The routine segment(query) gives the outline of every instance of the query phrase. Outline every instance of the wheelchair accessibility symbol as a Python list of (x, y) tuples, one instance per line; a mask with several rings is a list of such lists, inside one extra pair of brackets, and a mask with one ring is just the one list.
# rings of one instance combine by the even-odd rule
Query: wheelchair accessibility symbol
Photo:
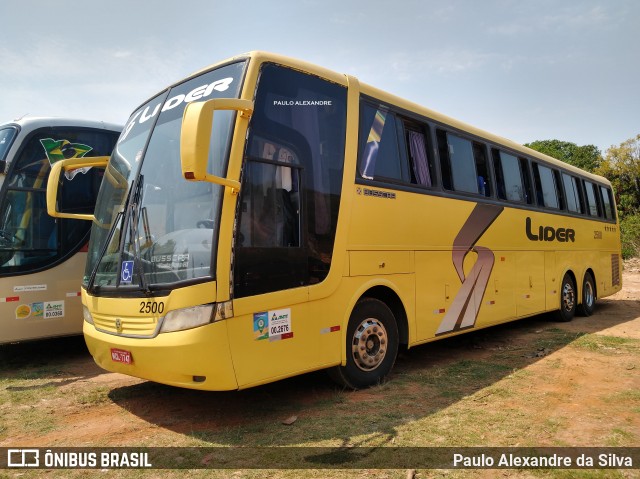
[(133, 274), (134, 261), (122, 261), (121, 278), (121, 283), (126, 284), (131, 284), (132, 280)]

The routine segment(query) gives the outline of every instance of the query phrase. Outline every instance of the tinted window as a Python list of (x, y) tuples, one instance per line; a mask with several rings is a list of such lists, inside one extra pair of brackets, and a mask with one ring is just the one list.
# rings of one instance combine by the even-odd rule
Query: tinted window
[(496, 176), (498, 197), (510, 201), (525, 202), (526, 198), (523, 186), (519, 162), (515, 156), (494, 149), (493, 153)]
[(604, 212), (606, 219), (615, 219), (615, 210), (611, 190), (605, 187), (601, 186), (600, 188), (602, 196)]
[(533, 166), (534, 175), (536, 186), (536, 193), (538, 197), (538, 205), (558, 209), (559, 207), (559, 203), (553, 170), (545, 166), (534, 163)]
[[(325, 278), (330, 268), (339, 208), (342, 180), (346, 123), (346, 88), (317, 77), (267, 63), (262, 69), (249, 135), (239, 203), (240, 212), (236, 246), (237, 250), (234, 279), (236, 297), (245, 296), (296, 287), (319, 282)], [(395, 170), (389, 164), (379, 171), (375, 157), (374, 175), (381, 171), (390, 174)], [(397, 138), (392, 138), (396, 126), (391, 122), (391, 143), (397, 145)]]
[(578, 187), (578, 181), (576, 178), (564, 173), (563, 172), (562, 177), (566, 199), (567, 207), (568, 211), (576, 213), (582, 213), (581, 209), (580, 194)]
[(596, 187), (593, 183), (586, 181), (584, 182), (586, 195), (587, 205), (587, 211), (588, 215), (595, 217), (599, 217), (599, 207), (596, 196), (597, 192)]
[(488, 197), (492, 196), (492, 183), (487, 157), (486, 146), (480, 143), (474, 142), (473, 145), (473, 153), (476, 169), (478, 190), (479, 194)]
[(395, 116), (383, 107), (376, 107), (364, 102), (362, 110), (360, 132), (361, 145), (360, 152), (360, 173), (363, 178), (372, 179), (383, 178), (408, 181), (408, 174), (405, 162), (401, 161), (399, 151), (397, 126)]
[(458, 191), (478, 194), (479, 190), (477, 173), (473, 156), (473, 150), (472, 143), (468, 140), (442, 130), (438, 130), (437, 135), (443, 181), (443, 185), (446, 189)]
[(425, 128), (415, 124), (405, 122), (404, 127), (404, 139), (410, 166), (410, 179), (411, 183), (429, 187), (437, 185), (437, 178), (435, 172), (435, 166), (433, 156), (429, 147), (428, 137)]

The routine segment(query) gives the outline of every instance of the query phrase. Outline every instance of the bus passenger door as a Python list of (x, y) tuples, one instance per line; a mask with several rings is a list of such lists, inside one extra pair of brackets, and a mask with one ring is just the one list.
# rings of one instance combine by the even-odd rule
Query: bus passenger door
[(346, 121), (346, 88), (318, 77), (266, 62), (261, 70), (245, 153), (241, 190), (238, 199), (233, 270), (234, 317), (229, 322), (230, 341), (238, 385), (242, 388), (330, 365), (320, 350), (321, 338), (331, 321), (320, 302), (309, 304), (309, 286), (321, 282), (329, 272), (333, 251), (342, 183)]

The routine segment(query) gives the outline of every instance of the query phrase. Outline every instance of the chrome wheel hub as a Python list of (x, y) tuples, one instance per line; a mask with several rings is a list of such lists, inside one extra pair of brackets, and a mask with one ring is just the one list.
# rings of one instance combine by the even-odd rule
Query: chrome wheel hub
[(353, 337), (352, 346), (352, 353), (354, 361), (357, 367), (364, 371), (370, 371), (375, 369), (383, 362), (387, 349), (388, 337), (387, 332), (382, 323), (373, 318), (368, 318), (360, 323), (356, 329)]

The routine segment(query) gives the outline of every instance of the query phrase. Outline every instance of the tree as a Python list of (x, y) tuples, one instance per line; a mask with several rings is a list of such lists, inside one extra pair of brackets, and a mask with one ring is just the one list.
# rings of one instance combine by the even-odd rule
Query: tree
[(582, 169), (592, 172), (599, 167), (602, 161), (602, 156), (600, 151), (595, 145), (589, 145), (579, 146), (574, 143), (553, 139), (555, 140), (540, 140), (525, 144), (525, 146), (562, 161)]
[(640, 213), (640, 134), (624, 142), (617, 147), (613, 146), (607, 150), (605, 158), (600, 166), (595, 172), (609, 179), (612, 183), (616, 192), (618, 207), (622, 215)]
[(640, 242), (640, 134), (624, 142), (617, 147), (613, 146), (607, 150), (606, 155), (600, 166), (595, 172), (609, 179), (614, 187), (619, 216), (622, 240), (622, 251), (625, 258), (637, 255)]

